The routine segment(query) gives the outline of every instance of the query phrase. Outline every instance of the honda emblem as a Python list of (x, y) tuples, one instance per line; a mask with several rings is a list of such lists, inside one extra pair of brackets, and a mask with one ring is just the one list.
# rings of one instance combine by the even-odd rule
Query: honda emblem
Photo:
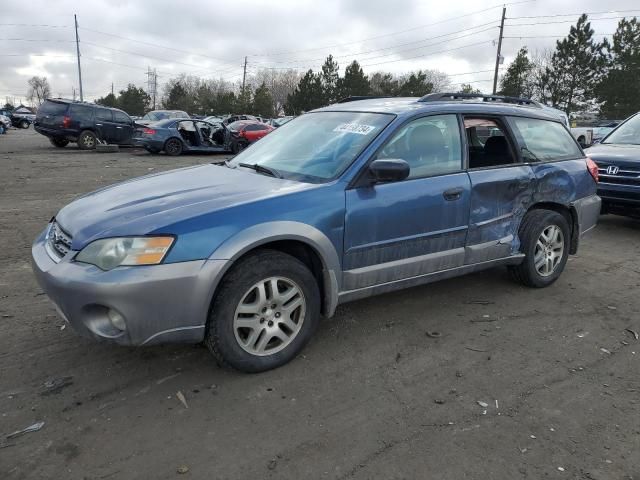
[(619, 170), (619, 167), (617, 166), (612, 165), (607, 167), (606, 172), (609, 175), (614, 175), (618, 174)]

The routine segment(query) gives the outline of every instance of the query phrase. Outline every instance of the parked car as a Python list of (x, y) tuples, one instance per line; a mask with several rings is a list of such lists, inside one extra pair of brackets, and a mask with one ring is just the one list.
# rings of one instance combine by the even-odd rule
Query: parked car
[(224, 118), (222, 122), (223, 124), (227, 125), (238, 121), (245, 120), (257, 121), (257, 118), (255, 116), (243, 114), (244, 115), (230, 115)]
[(147, 113), (140, 119), (136, 121), (137, 124), (142, 125), (148, 125), (155, 122), (162, 120), (169, 119), (186, 119), (190, 118), (189, 114), (183, 111), (175, 110), (155, 110)]
[(275, 128), (277, 128), (283, 125), (288, 122), (294, 118), (293, 116), (284, 116), (286, 117), (282, 117), (274, 118), (269, 120), (268, 124)]
[(208, 122), (216, 124), (221, 123), (219, 124), (223, 123), (223, 119), (221, 117), (215, 116), (208, 116), (203, 119), (203, 120)]
[[(568, 256), (577, 252), (581, 235), (595, 227), (600, 209), (597, 187), (597, 166), (585, 155), (562, 122), (537, 105), (493, 101), (456, 101), (435, 93), (422, 98), (370, 100), (336, 104), (307, 113), (279, 128), (223, 165), (205, 164), (130, 180), (84, 195), (60, 210), (37, 238), (32, 249), (34, 273), (62, 316), (81, 334), (116, 345), (147, 345), (170, 342), (205, 343), (221, 363), (250, 373), (275, 368), (293, 359), (311, 338), (322, 316), (331, 317), (340, 303), (498, 266), (507, 266), (514, 279), (532, 288), (553, 285), (567, 265)], [(476, 135), (477, 125), (500, 130), (482, 143)]]
[(570, 130), (574, 138), (575, 138), (582, 148), (585, 148), (593, 144), (594, 135), (594, 131), (593, 127), (572, 127)]
[(266, 135), (273, 131), (274, 127), (261, 122), (248, 120), (240, 120), (227, 125), (225, 136), (225, 144), (232, 153), (237, 153)]
[(168, 155), (173, 156), (188, 152), (224, 152), (229, 150), (225, 145), (225, 134), (226, 128), (221, 123), (215, 124), (201, 120), (183, 119), (168, 119), (156, 122), (146, 127), (137, 129), (134, 140), (135, 144), (143, 147), (151, 153), (158, 153), (163, 151)]
[(640, 218), (640, 113), (638, 113), (623, 122), (611, 132), (598, 144), (586, 150), (586, 154), (598, 164), (600, 180), (598, 193), (602, 198), (602, 212), (635, 217)]
[(6, 116), (11, 120), (11, 124), (16, 127), (25, 129), (29, 127), (35, 118), (35, 114), (28, 113), (24, 113), (16, 112), (16, 110), (10, 110), (2, 109), (0, 111), (0, 115)]
[(5, 134), (10, 127), (12, 126), (12, 123), (9, 117), (5, 115), (0, 114), (0, 134)]
[(134, 129), (134, 122), (124, 111), (93, 104), (62, 99), (48, 99), (39, 107), (34, 125), (36, 131), (48, 137), (54, 147), (63, 148), (71, 142), (77, 142), (79, 148), (84, 150), (95, 149), (98, 140), (111, 144), (131, 145)]
[(593, 129), (593, 139), (592, 143), (598, 143), (612, 131), (616, 127), (623, 121), (615, 120), (613, 121), (602, 121), (597, 124)]

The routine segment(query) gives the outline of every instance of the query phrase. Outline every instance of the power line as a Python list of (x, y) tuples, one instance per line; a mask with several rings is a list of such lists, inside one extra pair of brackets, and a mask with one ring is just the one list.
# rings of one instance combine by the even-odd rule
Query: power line
[[(543, 35), (521, 36), (505, 36), (502, 38), (507, 39), (524, 39), (547, 38), (563, 38), (567, 36), (566, 32), (565, 34), (559, 35)], [(594, 36), (610, 36), (615, 35), (615, 33), (595, 34), (594, 32)]]
[(326, 50), (339, 47), (356, 44), (371, 40), (393, 36), (424, 28), (441, 24), (467, 17), (505, 6), (515, 5), (525, 3), (530, 3), (535, 0), (525, 0), (523, 1), (511, 2), (492, 6), (465, 14), (452, 17), (439, 21), (403, 30), (390, 33), (362, 39), (350, 42), (306, 49), (272, 53), (256, 54), (249, 56), (256, 56), (265, 57), (284, 55), (295, 53), (299, 53), (311, 51)]
[(561, 14), (545, 15), (527, 16), (511, 17), (507, 17), (508, 20), (515, 19), (524, 19), (547, 18), (551, 18), (567, 16), (580, 16), (584, 14), (589, 15), (599, 15), (615, 13), (623, 13), (640, 12), (640, 10), (636, 9), (630, 10), (616, 10), (596, 12), (585, 12), (579, 13)]
[[(523, 23), (505, 24), (505, 26), (513, 27), (526, 26), (544, 25), (557, 24), (574, 23), (576, 20), (561, 20), (557, 21), (543, 22), (527, 23)], [(605, 20), (620, 19), (627, 18), (624, 16), (617, 16), (613, 17), (606, 17), (591, 19), (589, 19), (589, 22), (600, 21)]]
[(70, 25), (61, 25), (39, 24), (35, 24), (15, 23), (0, 23), (0, 26), (4, 26), (25, 27), (39, 27), (60, 28), (68, 28), (72, 26)]
[[(444, 37), (467, 31), (467, 29), (449, 33), (416, 41), (399, 44), (393, 46), (370, 50), (362, 52), (356, 52), (349, 54), (333, 56), (334, 59), (345, 58), (352, 58), (359, 55), (365, 55), (379, 51), (389, 50), (401, 46), (410, 45)], [(453, 41), (489, 31), (497, 27), (497, 24), (476, 32), (471, 32), (454, 38), (448, 39), (442, 41), (408, 49), (404, 49), (389, 53), (364, 59), (365, 61), (388, 56), (407, 51), (412, 51)], [(324, 60), (324, 58), (318, 58), (314, 59), (285, 61), (263, 62), (265, 64), (277, 63), (275, 64), (283, 63), (287, 64), (292, 63), (302, 63), (319, 62)], [(471, 29), (497, 23), (497, 20), (475, 27), (470, 27)]]

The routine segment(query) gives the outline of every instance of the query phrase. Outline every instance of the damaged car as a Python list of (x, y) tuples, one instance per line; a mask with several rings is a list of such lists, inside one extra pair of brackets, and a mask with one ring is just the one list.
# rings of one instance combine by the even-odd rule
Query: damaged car
[[(601, 203), (597, 193), (598, 166), (586, 156), (563, 122), (533, 101), (471, 94), (433, 94), (420, 98), (380, 98), (340, 103), (308, 112), (283, 125), (223, 165), (204, 164), (128, 180), (78, 198), (58, 211), (31, 246), (35, 277), (62, 316), (79, 334), (115, 345), (152, 345), (162, 343), (205, 343), (220, 364), (250, 373), (279, 367), (295, 358), (311, 339), (322, 318), (333, 317), (339, 304), (495, 267), (506, 267), (515, 281), (536, 289), (551, 286), (562, 274), (570, 254), (578, 252), (581, 236), (596, 226)], [(212, 140), (198, 121), (191, 121), (189, 135), (176, 134), (184, 120), (153, 125), (148, 137), (155, 137), (161, 128), (167, 135), (153, 146), (159, 150), (175, 139), (176, 151)]]
[(210, 153), (228, 152), (231, 148), (225, 142), (227, 129), (222, 123), (212, 123), (204, 121), (181, 118), (182, 119), (166, 119), (137, 129), (133, 140), (136, 145), (141, 146), (151, 153), (165, 152), (167, 155), (174, 156), (189, 152)]

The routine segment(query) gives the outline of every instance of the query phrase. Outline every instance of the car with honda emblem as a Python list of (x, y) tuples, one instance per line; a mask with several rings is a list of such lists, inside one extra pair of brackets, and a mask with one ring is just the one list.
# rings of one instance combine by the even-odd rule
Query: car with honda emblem
[(600, 179), (598, 193), (602, 200), (602, 213), (608, 213), (640, 218), (640, 113), (637, 113), (623, 122), (604, 138), (601, 142), (586, 150), (586, 154), (598, 165)]

